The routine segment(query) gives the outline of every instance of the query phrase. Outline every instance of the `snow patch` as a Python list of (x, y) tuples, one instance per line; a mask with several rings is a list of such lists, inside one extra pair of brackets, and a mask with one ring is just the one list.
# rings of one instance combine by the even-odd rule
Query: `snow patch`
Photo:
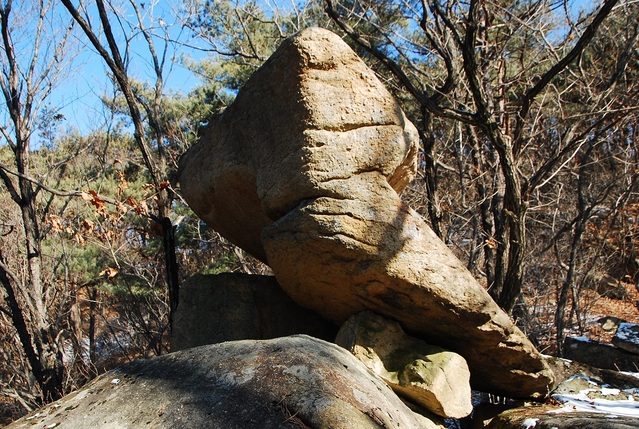
[(621, 340), (628, 342), (639, 344), (639, 333), (637, 329), (637, 325), (629, 323), (620, 323), (617, 329), (615, 336)]
[[(605, 385), (601, 387), (595, 382), (581, 374), (571, 377), (585, 379), (588, 383), (588, 388), (582, 390), (577, 393), (556, 393), (551, 395), (554, 399), (563, 404), (562, 408), (550, 412), (553, 413), (558, 413), (580, 411), (606, 414), (612, 417), (621, 416), (639, 418), (639, 397), (634, 396), (639, 390), (636, 388), (622, 390)], [(612, 399), (606, 399), (601, 396), (615, 396), (618, 398)]]
[(539, 420), (538, 418), (527, 418), (522, 423), (522, 425), (525, 429), (529, 429), (534, 428)]

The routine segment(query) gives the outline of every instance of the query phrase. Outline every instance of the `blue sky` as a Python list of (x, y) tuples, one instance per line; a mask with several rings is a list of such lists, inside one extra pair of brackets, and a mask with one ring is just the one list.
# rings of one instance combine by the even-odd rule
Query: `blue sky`
[[(49, 103), (53, 108), (59, 108), (65, 119), (61, 127), (78, 130), (84, 134), (103, 127), (107, 120), (107, 113), (102, 107), (100, 97), (106, 94), (111, 94), (113, 90), (108, 78), (107, 67), (92, 46), (88, 45), (88, 40), (84, 34), (78, 31), (76, 35), (80, 54), (76, 57), (68, 78), (61, 82), (50, 96)], [(196, 50), (183, 48), (176, 44), (169, 44), (165, 69), (165, 85), (167, 92), (189, 93), (201, 80), (182, 65), (180, 59), (180, 55), (188, 55), (196, 59), (206, 58), (207, 54)], [(186, 42), (186, 31), (182, 31), (174, 10), (179, 2), (146, 0), (139, 3), (145, 5), (145, 26), (159, 33), (167, 33), (170, 37)], [(148, 47), (142, 35), (132, 38), (129, 59), (129, 72), (131, 76), (142, 81), (153, 82), (155, 78), (152, 72)], [(130, 7), (123, 10), (120, 16), (126, 20), (135, 20), (135, 13)], [(161, 51), (164, 47), (164, 41), (156, 38), (156, 50)], [(114, 33), (120, 28), (114, 25)], [(177, 60), (170, 60), (173, 55)], [(126, 44), (122, 40), (121, 47)]]
[[(66, 80), (60, 83), (49, 99), (49, 105), (59, 108), (65, 119), (61, 126), (66, 129), (76, 129), (83, 133), (102, 128), (108, 119), (100, 101), (100, 96), (111, 93), (112, 87), (108, 79), (104, 63), (91, 46), (81, 50), (75, 61), (74, 69)], [(161, 33), (165, 31), (173, 38), (186, 42), (188, 35), (183, 31), (177, 19), (175, 10), (181, 2), (166, 0), (140, 0), (139, 5), (144, 4), (145, 25)], [(207, 53), (174, 45), (169, 47), (169, 55), (175, 55), (178, 59), (165, 77), (167, 91), (187, 94), (201, 81), (195, 75), (182, 66), (179, 60), (180, 55), (188, 55), (197, 59), (205, 58)], [(130, 73), (133, 77), (145, 81), (153, 80), (149, 63), (150, 59), (145, 41), (139, 35), (131, 41)], [(574, 11), (583, 8), (590, 9), (597, 3), (593, 0), (572, 0), (569, 4)], [(123, 21), (136, 19), (131, 6), (120, 11)], [(78, 31), (77, 37), (80, 44), (86, 46), (87, 38)], [(162, 47), (162, 43), (156, 40), (159, 44), (158, 49)], [(171, 61), (167, 59), (167, 69)]]

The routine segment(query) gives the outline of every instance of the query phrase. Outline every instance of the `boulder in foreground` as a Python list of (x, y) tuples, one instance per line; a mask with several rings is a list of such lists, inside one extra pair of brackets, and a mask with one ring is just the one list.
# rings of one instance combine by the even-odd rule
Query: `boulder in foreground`
[(39, 427), (65, 429), (91, 428), (128, 429), (134, 428), (265, 429), (333, 428), (338, 429), (420, 428), (435, 429), (442, 427), (408, 409), (390, 389), (347, 351), (333, 344), (305, 336), (293, 336), (274, 340), (229, 342), (195, 348), (129, 364), (101, 376), (79, 390), (9, 425), (8, 429)]

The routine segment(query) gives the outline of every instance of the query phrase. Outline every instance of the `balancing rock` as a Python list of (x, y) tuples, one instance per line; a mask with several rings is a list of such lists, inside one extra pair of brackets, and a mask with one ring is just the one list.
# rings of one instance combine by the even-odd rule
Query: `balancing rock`
[(183, 196), (196, 213), (223, 236), (270, 265), (283, 290), (300, 305), (313, 310), (339, 325), (352, 315), (367, 309), (399, 322), (409, 333), (462, 355), (468, 363), (474, 388), (514, 397), (545, 396), (553, 376), (537, 350), (417, 213), (402, 202), (398, 194), (415, 176), (419, 136), (396, 101), (362, 60), (336, 35), (325, 29), (310, 28), (285, 41), (266, 63), (255, 72), (230, 106), (211, 120), (201, 138), (181, 159), (179, 179)]

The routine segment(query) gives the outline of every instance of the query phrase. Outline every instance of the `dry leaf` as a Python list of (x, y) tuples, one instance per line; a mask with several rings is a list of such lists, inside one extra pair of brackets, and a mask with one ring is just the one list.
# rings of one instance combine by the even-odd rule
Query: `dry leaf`
[(498, 243), (494, 238), (490, 238), (485, 241), (485, 245), (492, 249), (496, 249), (498, 247)]
[(83, 229), (87, 231), (91, 231), (93, 230), (95, 225), (93, 221), (85, 218), (82, 222), (81, 225)]
[(52, 231), (57, 232), (62, 232), (63, 228), (60, 217), (56, 215), (50, 214), (47, 218), (47, 222), (50, 226)]
[(99, 275), (104, 276), (109, 280), (114, 278), (118, 273), (119, 272), (118, 269), (110, 267), (107, 268), (99, 273)]
[(84, 237), (79, 233), (76, 233), (73, 237), (74, 241), (77, 243), (81, 245), (84, 245), (86, 241)]

